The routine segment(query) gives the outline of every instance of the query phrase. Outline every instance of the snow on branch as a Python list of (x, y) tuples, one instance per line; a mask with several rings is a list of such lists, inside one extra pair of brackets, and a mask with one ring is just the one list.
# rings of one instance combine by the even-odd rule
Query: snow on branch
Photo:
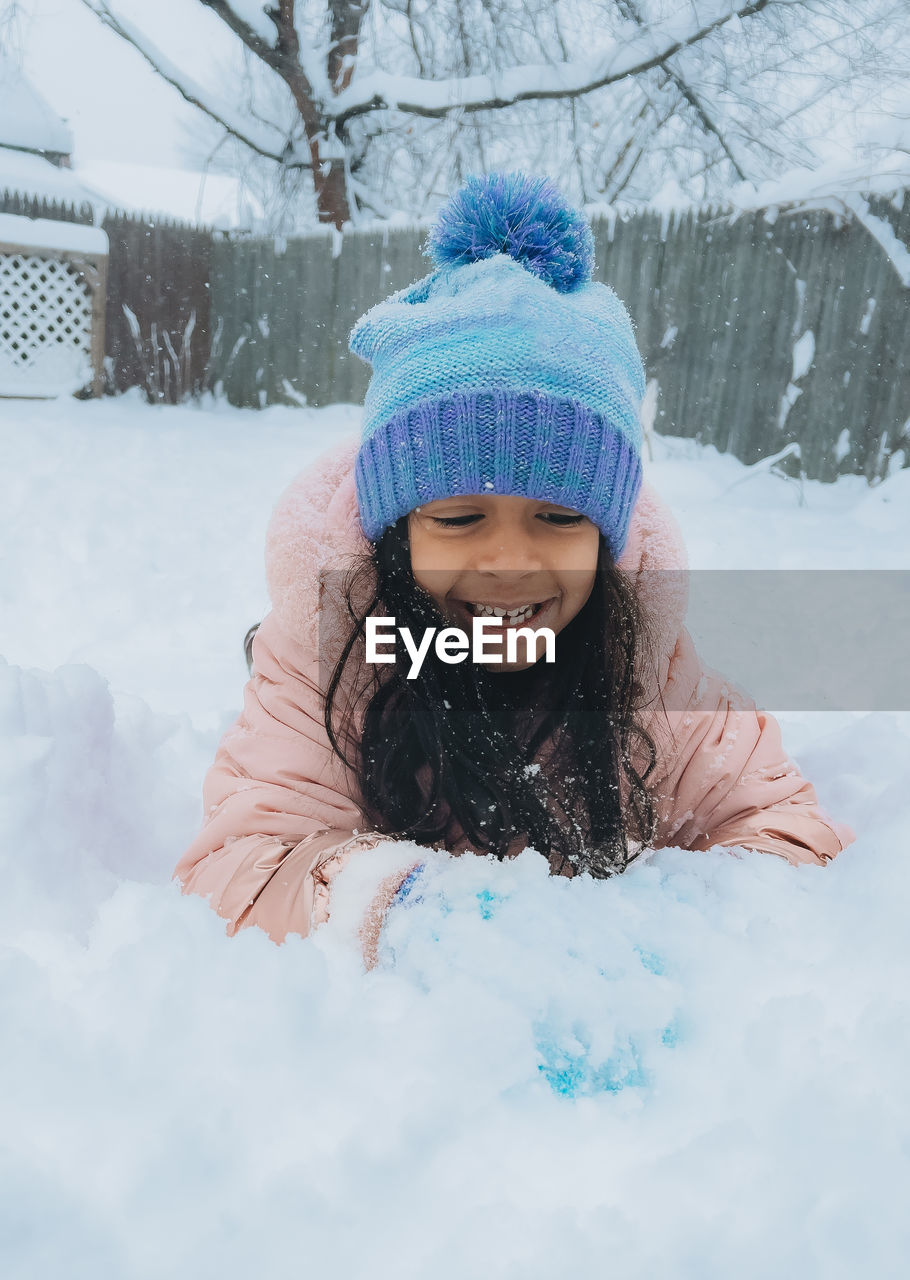
[(749, 183), (739, 184), (730, 191), (730, 202), (735, 211), (759, 210), (783, 212), (789, 215), (818, 211), (825, 211), (855, 219), (880, 246), (904, 286), (910, 288), (910, 250), (898, 237), (889, 221), (872, 212), (865, 194), (890, 195), (910, 188), (910, 162), (900, 151), (883, 149), (881, 156), (860, 158), (845, 166), (830, 163), (815, 170), (796, 168), (756, 186)]
[(248, 114), (237, 113), (226, 100), (217, 98), (176, 65), (137, 27), (127, 19), (115, 13), (105, 0), (81, 0), (106, 26), (134, 47), (159, 75), (176, 89), (187, 102), (201, 110), (229, 133), (263, 157), (281, 163), (287, 163), (286, 147), (287, 139), (280, 129), (252, 120)]
[(323, 120), (316, 101), (312, 84), (301, 60), (300, 40), (294, 21), (295, 0), (279, 0), (278, 8), (272, 7), (264, 11), (277, 30), (274, 44), (262, 38), (257, 30), (226, 0), (200, 0), (203, 6), (212, 10), (240, 39), (247, 48), (285, 82), (292, 95), (305, 127), (312, 148), (314, 136), (321, 131)]
[[(743, 181), (747, 181), (747, 173), (735, 154), (725, 133), (713, 117), (701, 95), (689, 82), (678, 68), (672, 66), (668, 60), (661, 73), (668, 77), (687, 103), (692, 107), (706, 132), (712, 134), (717, 140), (738, 178)], [(645, 29), (648, 25), (639, 8), (636, 0), (618, 0), (620, 11), (632, 19), (639, 29)]]
[(904, 287), (910, 287), (910, 251), (896, 235), (890, 222), (873, 214), (867, 201), (857, 194), (841, 197), (843, 203), (856, 219), (876, 241), (885, 253)]
[[(263, 6), (256, 2), (243, 6), (236, 0), (200, 0), (201, 4), (215, 13), (254, 55), (286, 81), (305, 119), (309, 114), (315, 119), (315, 100), (328, 94), (328, 81), (315, 62), (302, 47), (295, 23), (295, 0), (278, 0), (277, 6)], [(266, 18), (274, 27), (274, 42), (266, 37), (257, 18)]]
[(596, 57), (568, 62), (512, 67), (496, 73), (433, 81), (421, 78), (401, 76), (378, 70), (367, 73), (326, 107), (326, 115), (340, 122), (376, 110), (392, 108), (422, 117), (441, 117), (453, 111), (468, 113), (510, 106), (520, 101), (575, 97), (663, 65), (674, 54), (703, 39), (732, 20), (750, 18), (768, 7), (801, 4), (806, 0), (715, 0), (711, 3), (690, 3), (685, 12), (638, 30), (631, 28), (627, 39), (613, 39)]

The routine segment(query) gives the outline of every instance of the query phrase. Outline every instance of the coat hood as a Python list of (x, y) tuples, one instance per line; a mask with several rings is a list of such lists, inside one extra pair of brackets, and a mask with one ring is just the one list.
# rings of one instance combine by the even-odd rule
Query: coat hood
[[(244, 690), (244, 708), (223, 737), (202, 789), (206, 822), (176, 868), (185, 891), (205, 895), (235, 930), (256, 923), (277, 940), (325, 919), (329, 881), (349, 857), (376, 857), (384, 837), (373, 832), (368, 853), (356, 852), (365, 828), (357, 784), (332, 748), (325, 725), (319, 651), (321, 573), (346, 567), (368, 553), (355, 498), (354, 466), (359, 440), (340, 443), (292, 481), (277, 502), (267, 533), (266, 571), (273, 606), (253, 640), (254, 671)], [(634, 584), (656, 649), (660, 697), (647, 704), (657, 754), (650, 786), (657, 820), (653, 848), (707, 849), (718, 845), (763, 850), (799, 863), (825, 864), (852, 838), (852, 833), (819, 810), (814, 789), (784, 752), (776, 720), (733, 691), (723, 676), (704, 667), (682, 622), (687, 604), (685, 556), (678, 527), (659, 496), (645, 483), (633, 512), (628, 541), (620, 563)], [(423, 852), (405, 842), (388, 845), (402, 861), (401, 873)], [(368, 927), (376, 937), (378, 915)]]

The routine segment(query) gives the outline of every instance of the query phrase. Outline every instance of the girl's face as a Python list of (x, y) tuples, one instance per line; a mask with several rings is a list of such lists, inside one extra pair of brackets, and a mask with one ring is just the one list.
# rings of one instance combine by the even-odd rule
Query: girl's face
[(544, 645), (529, 646), (519, 637), (514, 662), (506, 662), (505, 629), (549, 627), (556, 635), (576, 616), (587, 601), (594, 583), (599, 551), (599, 530), (588, 518), (571, 509), (535, 499), (490, 494), (445, 498), (420, 506), (409, 514), (409, 535), (412, 573), (416, 581), (430, 595), (448, 622), (471, 634), (473, 616), (491, 616), (491, 610), (504, 610), (502, 643), (491, 640), (497, 634), (487, 629), (486, 650), (501, 653), (503, 661), (490, 666), (491, 671), (523, 670), (544, 654)]

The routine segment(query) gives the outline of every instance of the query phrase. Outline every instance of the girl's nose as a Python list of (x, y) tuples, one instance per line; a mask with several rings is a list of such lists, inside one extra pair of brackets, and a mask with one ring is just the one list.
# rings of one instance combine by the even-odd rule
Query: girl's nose
[(536, 540), (520, 527), (511, 527), (495, 532), (491, 530), (490, 535), (477, 550), (474, 566), (479, 572), (493, 572), (499, 575), (523, 573), (544, 568)]

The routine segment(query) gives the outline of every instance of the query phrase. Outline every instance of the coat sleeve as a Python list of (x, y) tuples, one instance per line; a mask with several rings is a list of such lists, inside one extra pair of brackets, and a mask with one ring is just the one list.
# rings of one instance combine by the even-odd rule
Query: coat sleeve
[[(267, 615), (253, 641), (254, 674), (244, 689), (243, 710), (222, 738), (203, 785), (204, 825), (174, 870), (184, 892), (202, 894), (228, 922), (228, 933), (256, 924), (278, 943), (290, 933), (304, 934), (327, 918), (330, 882), (353, 858), (364, 857), (389, 838), (365, 831), (352, 774), (333, 752), (324, 727), (317, 655), (308, 653), (283, 631), (273, 613)], [(377, 861), (377, 893), (389, 894), (389, 868), (387, 859)], [(402, 851), (401, 880), (416, 860)]]
[(825, 864), (855, 838), (850, 828), (829, 818), (819, 806), (814, 788), (784, 752), (778, 722), (734, 686), (701, 663), (687, 630), (681, 632), (660, 698), (661, 707), (650, 727), (658, 749), (658, 766), (653, 788), (657, 803), (658, 829), (655, 847), (677, 846), (701, 851), (716, 846), (742, 847), (776, 854), (795, 864)]

